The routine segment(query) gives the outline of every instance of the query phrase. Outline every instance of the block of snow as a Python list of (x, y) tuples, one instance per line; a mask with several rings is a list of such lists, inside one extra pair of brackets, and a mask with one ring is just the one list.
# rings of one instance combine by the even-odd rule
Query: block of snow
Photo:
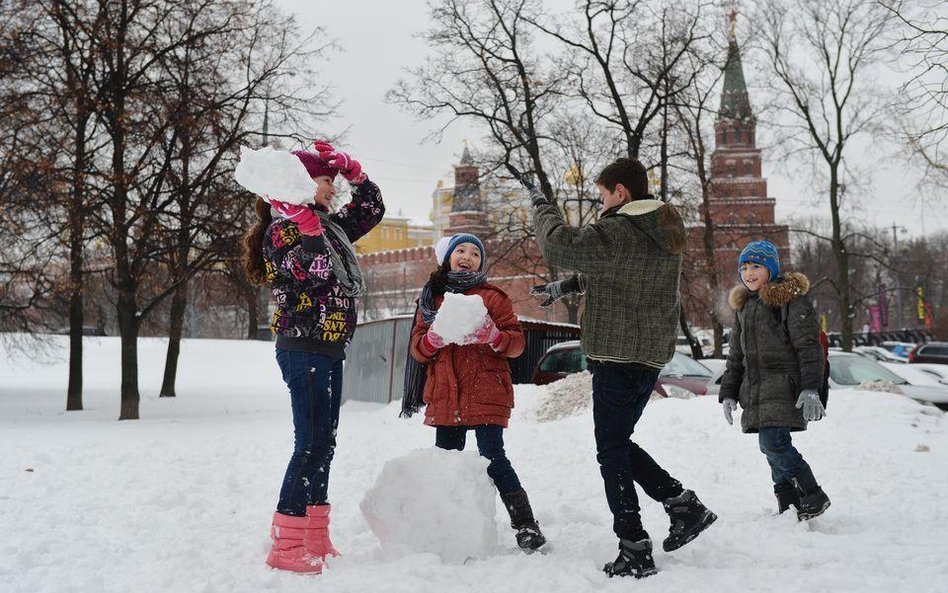
[(534, 415), (539, 422), (550, 422), (585, 412), (592, 405), (592, 374), (586, 370), (578, 373), (574, 373), (543, 387), (545, 393), (542, 397), (542, 402), (537, 408)]
[(266, 147), (256, 150), (241, 145), (241, 156), (234, 173), (235, 180), (247, 190), (267, 200), (274, 199), (293, 204), (312, 203), (315, 194), (316, 185), (298, 158), (290, 152), (283, 150), (276, 150)]
[(403, 456), (386, 462), (373, 487), (365, 494), (360, 507), (370, 527), (379, 539), (382, 548), (388, 553), (403, 554), (425, 552), (437, 554), (444, 562), (459, 563), (469, 559), (484, 559), (493, 553), (497, 544), (495, 489), (487, 473), (488, 461), (473, 452), (450, 451), (434, 447), (413, 451)]
[(432, 325), (432, 330), (443, 338), (446, 343), (462, 343), (463, 338), (483, 325), (485, 317), (488, 313), (482, 298), (478, 295), (470, 295), (446, 293)]

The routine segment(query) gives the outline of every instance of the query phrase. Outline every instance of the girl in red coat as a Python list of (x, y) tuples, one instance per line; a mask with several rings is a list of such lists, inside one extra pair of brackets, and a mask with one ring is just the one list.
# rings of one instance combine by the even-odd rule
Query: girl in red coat
[[(468, 430), (474, 430), (480, 455), (490, 460), (488, 471), (509, 513), (519, 547), (532, 551), (545, 544), (525, 492), (504, 450), (503, 437), (514, 404), (511, 372), (507, 360), (520, 355), (525, 347), (523, 331), (514, 313), (511, 300), (503, 291), (487, 282), (484, 267), (486, 255), (483, 243), (474, 235), (465, 233), (443, 238), (435, 249), (439, 266), (431, 275), (420, 297), (411, 336), (410, 354), (414, 361), (426, 366), (423, 381), (411, 381), (412, 367), (408, 371), (408, 388), (404, 402), (404, 413), (409, 416), (421, 406), (416, 396), (421, 392), (425, 406), (425, 424), (436, 427), (436, 447), (463, 451)], [(446, 292), (481, 296), (488, 312), (483, 325), (456, 344), (448, 344), (430, 328)]]

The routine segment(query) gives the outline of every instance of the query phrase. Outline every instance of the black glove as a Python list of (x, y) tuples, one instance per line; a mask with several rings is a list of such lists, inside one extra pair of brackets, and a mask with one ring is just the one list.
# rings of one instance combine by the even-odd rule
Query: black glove
[(522, 185), (530, 194), (532, 205), (536, 207), (550, 203), (549, 199), (535, 186), (533, 174), (522, 173), (512, 165), (508, 163), (506, 165), (510, 173), (519, 180)]
[(535, 286), (531, 290), (531, 295), (545, 300), (540, 305), (542, 309), (548, 307), (565, 296), (582, 292), (578, 276), (574, 276), (568, 279)]

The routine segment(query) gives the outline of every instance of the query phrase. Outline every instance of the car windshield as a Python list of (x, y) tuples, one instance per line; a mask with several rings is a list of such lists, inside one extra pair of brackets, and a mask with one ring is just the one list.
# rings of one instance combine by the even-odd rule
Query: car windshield
[(583, 371), (587, 369), (587, 360), (585, 355), (579, 347), (570, 347), (553, 350), (551, 350), (540, 364), (540, 370), (545, 372), (572, 373)]
[(865, 382), (878, 381), (889, 381), (896, 384), (907, 384), (906, 380), (878, 363), (865, 357), (855, 356), (833, 356), (830, 360), (830, 378), (836, 383), (842, 385), (858, 385)]
[(692, 359), (686, 355), (676, 352), (673, 356), (672, 360), (668, 362), (661, 372), (661, 376), (678, 376), (683, 377), (687, 376), (702, 377), (710, 379), (713, 373), (708, 368)]

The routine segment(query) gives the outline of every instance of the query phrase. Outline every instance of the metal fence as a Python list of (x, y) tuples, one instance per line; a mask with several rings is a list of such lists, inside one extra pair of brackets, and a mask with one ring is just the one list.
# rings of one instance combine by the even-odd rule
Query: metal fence
[[(405, 364), (409, 344), (412, 316), (407, 315), (359, 324), (346, 353), (343, 387), (343, 401), (350, 400), (380, 403), (388, 403), (402, 398)], [(550, 346), (563, 341), (579, 339), (579, 326), (520, 318), (525, 335), (525, 349), (522, 355), (509, 361), (514, 383), (530, 383), (535, 364)]]

